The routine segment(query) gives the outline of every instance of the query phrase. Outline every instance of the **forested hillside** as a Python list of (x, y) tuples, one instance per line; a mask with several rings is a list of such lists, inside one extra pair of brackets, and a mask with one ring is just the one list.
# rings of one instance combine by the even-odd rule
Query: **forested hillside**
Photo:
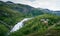
[(35, 8), (28, 5), (21, 4), (10, 2), (12, 1), (8, 1), (6, 2), (0, 1), (1, 5), (0, 3), (1, 6), (6, 6), (11, 9), (14, 10), (15, 10), (24, 14), (30, 16), (34, 16), (38, 15), (43, 14), (43, 11), (39, 11), (41, 10)]
[[(7, 31), (7, 30), (11, 30), (12, 27), (18, 22), (23, 19), (25, 15), (17, 11), (13, 10), (12, 10), (9, 8), (2, 6), (0, 6), (0, 33), (1, 31), (0, 36), (2, 36), (5, 35)], [(6, 29), (5, 30), (5, 28), (6, 28)], [(3, 32), (2, 33), (2, 31), (3, 31)], [(5, 31), (6, 31), (6, 32), (5, 33)], [(3, 35), (2, 35), (2, 34), (3, 34)]]
[(15, 32), (11, 33), (11, 35), (9, 36), (60, 36), (60, 17), (55, 15), (45, 14), (43, 15), (41, 15), (34, 18), (27, 22), (25, 22), (25, 25), (19, 30)]
[[(0, 36), (60, 36), (60, 11), (53, 11), (48, 9), (36, 8), (33, 7), (28, 5), (16, 3), (9, 1), (6, 2), (0, 1)], [(34, 18), (28, 21), (24, 22), (24, 24), (22, 28), (15, 32), (11, 33), (10, 32), (13, 27), (19, 22), (25, 18), (32, 18), (32, 17)], [(9, 32), (10, 34), (8, 35)]]
[[(9, 32), (13, 27), (16, 23), (20, 22), (24, 18), (33, 16), (33, 15), (36, 16), (36, 13), (32, 13), (32, 15), (31, 14), (26, 14), (27, 12), (25, 13), (25, 11), (24, 11), (24, 13), (22, 11), (18, 11), (18, 9), (16, 9), (22, 7), (23, 6), (23, 9), (25, 10), (24, 7), (28, 6), (27, 8), (31, 6), (26, 5), (26, 6), (21, 4), (20, 6), (18, 4), (14, 4), (11, 2), (8, 1), (8, 2), (3, 2), (3, 1), (0, 1), (0, 31), (1, 33), (0, 33), (0, 36), (3, 36), (7, 34), (7, 32)], [(13, 8), (15, 8), (14, 10)], [(39, 14), (37, 14), (38, 16)], [(33, 8), (31, 7), (31, 8)], [(11, 4), (10, 3), (11, 3)], [(19, 7), (18, 7), (19, 6)], [(35, 14), (35, 15), (34, 15)], [(3, 32), (2, 32), (3, 31)]]

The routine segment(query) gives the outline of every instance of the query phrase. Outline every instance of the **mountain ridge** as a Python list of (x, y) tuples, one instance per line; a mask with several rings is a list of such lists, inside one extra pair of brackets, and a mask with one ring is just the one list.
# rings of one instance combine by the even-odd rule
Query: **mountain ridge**
[[(45, 29), (47, 29), (47, 27), (51, 26), (52, 24), (55, 24), (55, 23), (60, 21), (60, 18), (58, 16), (60, 16), (60, 13), (59, 13), (60, 11), (53, 11), (53, 10), (49, 10), (49, 9), (43, 9), (43, 8), (35, 8), (28, 5), (25, 5), (25, 4), (18, 4), (18, 3), (14, 3), (14, 2), (8, 1), (8, 2), (3, 2), (3, 1), (0, 1), (0, 36), (4, 36), (7, 35), (7, 33), (13, 28), (16, 23), (20, 22), (22, 19), (24, 19), (24, 18), (30, 18), (30, 17), (34, 17), (35, 18), (29, 21), (24, 22), (25, 23), (21, 30), (19, 30), (15, 32), (10, 34), (10, 36), (25, 36), (26, 35), (27, 36), (27, 35), (30, 36), (30, 35), (32, 36), (35, 35), (35, 36), (39, 36), (40, 34), (39, 33), (40, 33), (39, 29), (40, 30), (40, 28), (39, 27), (42, 27), (41, 29), (41, 31), (43, 31), (41, 32), (43, 35), (44, 35), (44, 33), (42, 33), (42, 32), (45, 32)], [(48, 20), (49, 19), (50, 21), (49, 21), (49, 26), (43, 25), (44, 23), (41, 22), (40, 20), (42, 18), (42, 20)], [(54, 27), (54, 30), (56, 29), (59, 29), (60, 28), (59, 25), (57, 27)], [(54, 34), (55, 31), (52, 30), (51, 32), (48, 32), (48, 33), (52, 33), (52, 31), (53, 31)], [(47, 15), (44, 15), (44, 14), (47, 14)], [(37, 32), (37, 30), (39, 31)], [(57, 31), (58, 33), (60, 33)], [(34, 34), (34, 32), (36, 33)], [(60, 24), (60, 23), (57, 23)], [(57, 16), (57, 15), (59, 15)], [(36, 24), (34, 25), (34, 24)], [(40, 26), (40, 25), (42, 25)], [(21, 33), (19, 34), (19, 33)], [(59, 20), (59, 21), (58, 20)], [(45, 22), (46, 22), (46, 21)], [(43, 27), (42, 26), (43, 26)], [(44, 30), (43, 29), (44, 29)], [(47, 30), (46, 30), (47, 31)], [(50, 31), (50, 30), (49, 30)], [(31, 34), (30, 33), (31, 33)], [(32, 33), (33, 33), (33, 34)], [(36, 35), (35, 34), (36, 34)], [(56, 35), (57, 35), (57, 34)]]

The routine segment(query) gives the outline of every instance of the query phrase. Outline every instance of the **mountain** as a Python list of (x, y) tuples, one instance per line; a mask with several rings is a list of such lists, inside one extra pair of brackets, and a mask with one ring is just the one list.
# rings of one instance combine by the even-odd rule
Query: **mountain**
[(59, 16), (60, 16), (60, 11), (55, 11), (47, 9), (39, 8), (42, 12), (43, 10), (43, 13), (53, 14)]
[[(11, 9), (14, 10), (21, 12), (26, 15), (34, 17), (32, 16), (35, 16), (40, 15), (46, 13), (52, 14), (56, 14), (57, 16), (58, 12), (56, 13), (53, 12), (57, 12), (52, 10), (40, 8), (35, 8), (31, 6), (23, 4), (16, 3), (9, 1), (6, 2), (0, 1), (0, 3), (3, 3), (0, 5), (6, 6)], [(60, 14), (60, 13), (59, 12), (59, 14)]]
[[(11, 30), (13, 26), (24, 18), (29, 17), (36, 16), (42, 14), (42, 12), (41, 12), (38, 10), (37, 10), (30, 6), (21, 4), (16, 4), (12, 2), (8, 1), (6, 2), (0, 1), (0, 36), (4, 36), (8, 34), (7, 33)], [(33, 9), (33, 10), (32, 11), (32, 9)], [(31, 11), (33, 12), (30, 12)], [(37, 12), (34, 12), (35, 11)], [(37, 13), (37, 14), (36, 15), (36, 13)]]
[(7, 33), (11, 30), (14, 25), (25, 17), (25, 15), (18, 11), (14, 10), (11, 9), (6, 6), (5, 5), (4, 7), (5, 3), (0, 1), (0, 36), (4, 36), (8, 34)]
[(24, 14), (31, 16), (35, 16), (38, 15), (43, 14), (43, 12), (35, 8), (28, 5), (21, 4), (17, 3), (14, 3), (10, 1), (5, 2), (1, 1), (0, 2), (2, 2), (2, 4), (0, 5), (6, 6), (11, 9), (14, 10), (21, 12)]
[[(6, 23), (10, 25), (15, 25), (15, 23), (17, 22), (17, 19), (18, 19), (18, 21), (21, 21), (19, 19), (22, 19), (26, 17), (32, 17), (43, 14), (43, 12), (37, 9), (32, 7), (28, 5), (23, 5), (23, 4), (17, 4), (10, 1), (4, 2), (3, 1), (0, 1), (0, 21), (2, 22), (3, 21), (3, 22), (7, 22), (5, 23), (6, 24)], [(15, 23), (12, 22), (15, 22)], [(13, 20), (14, 20), (14, 21)], [(4, 24), (4, 23), (3, 23)]]
[(37, 16), (29, 21), (25, 22), (24, 26), (19, 30), (10, 34), (10, 36), (60, 36), (60, 17), (55, 15), (45, 14), (43, 15), (41, 15)]
[[(50, 17), (50, 15), (46, 15), (44, 16), (43, 14), (46, 14), (47, 13), (47, 14), (56, 14), (56, 15), (60, 15), (60, 13), (55, 13), (56, 11), (52, 11), (48, 9), (42, 9), (42, 8), (35, 8), (28, 5), (20, 4), (19, 3), (14, 3), (15, 2), (7, 1), (7, 2), (0, 1), (0, 36), (7, 36), (8, 31), (9, 32), (12, 29), (16, 23), (20, 22), (22, 19), (27, 18), (27, 17), (30, 18), (30, 17), (34, 17), (34, 19), (31, 20), (31, 21), (26, 22), (26, 25), (24, 25), (24, 27), (22, 29), (17, 31), (17, 32), (14, 33), (11, 33), (11, 35), (10, 36), (14, 35), (13, 36), (24, 36), (26, 35), (29, 36), (30, 35), (30, 33), (34, 33), (35, 32), (36, 33), (39, 33), (35, 31), (40, 30), (39, 28), (40, 26), (43, 26), (43, 25), (39, 25), (39, 26), (37, 25), (38, 23), (40, 24), (39, 22), (41, 21), (38, 21), (42, 17), (45, 18), (45, 17), (51, 19), (50, 23), (52, 24), (52, 23), (55, 24), (54, 22), (58, 22), (58, 20), (60, 20), (60, 18), (56, 16), (54, 16), (53, 15)], [(43, 15), (43, 16), (40, 17), (39, 15)], [(45, 28), (42, 28), (41, 30)], [(35, 35), (35, 34), (32, 34), (32, 35)], [(41, 24), (43, 24), (42, 22)], [(31, 24), (31, 26), (29, 24)], [(36, 19), (36, 18), (38, 18)], [(34, 25), (34, 24), (36, 24)], [(38, 29), (36, 30), (36, 29)], [(19, 34), (19, 33), (21, 33)], [(37, 36), (39, 36), (37, 35)], [(31, 23), (32, 23), (32, 24)], [(45, 25), (44, 25), (45, 26)], [(46, 26), (47, 27), (47, 26)], [(56, 27), (55, 27), (56, 28)], [(58, 28), (58, 27), (57, 27)], [(46, 28), (47, 29), (47, 28)], [(44, 30), (45, 31), (45, 30)], [(40, 31), (39, 31), (40, 32)], [(40, 34), (39, 34), (40, 35)]]
[(59, 16), (60, 16), (60, 11), (53, 11), (53, 13)]

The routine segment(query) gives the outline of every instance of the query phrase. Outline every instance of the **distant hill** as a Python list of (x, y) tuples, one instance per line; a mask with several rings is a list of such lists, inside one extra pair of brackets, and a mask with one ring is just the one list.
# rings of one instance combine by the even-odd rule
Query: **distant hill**
[(0, 1), (1, 5), (0, 3), (1, 6), (5, 6), (13, 10), (15, 10), (23, 13), (24, 14), (31, 16), (35, 16), (38, 15), (43, 14), (43, 12), (35, 8), (28, 5), (21, 4), (15, 3), (8, 1), (6, 2)]
[[(21, 12), (24, 14), (31, 16), (34, 16), (44, 14), (44, 13), (55, 14), (57, 15), (58, 14), (58, 10), (57, 13), (53, 13), (53, 12), (57, 12), (52, 10), (40, 8), (35, 8), (31, 6), (23, 4), (17, 3), (16, 3), (9, 1), (6, 2), (0, 1), (1, 5), (6, 6), (11, 9), (14, 10)], [(59, 14), (60, 14), (60, 13), (59, 12)]]

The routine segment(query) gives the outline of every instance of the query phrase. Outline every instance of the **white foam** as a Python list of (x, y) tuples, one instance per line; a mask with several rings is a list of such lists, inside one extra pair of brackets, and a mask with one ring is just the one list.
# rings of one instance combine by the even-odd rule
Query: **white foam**
[(33, 18), (26, 18), (16, 24), (12, 29), (10, 32), (13, 32), (18, 30), (23, 27), (24, 22), (23, 24), (23, 22), (27, 21)]

